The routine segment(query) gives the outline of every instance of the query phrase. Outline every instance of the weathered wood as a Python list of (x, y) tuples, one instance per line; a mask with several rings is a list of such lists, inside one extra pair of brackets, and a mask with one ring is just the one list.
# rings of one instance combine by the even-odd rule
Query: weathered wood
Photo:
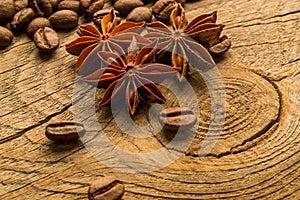
[[(127, 173), (105, 164), (104, 159), (110, 160), (115, 164), (125, 164), (112, 156), (113, 149), (102, 145), (98, 152), (103, 160), (99, 162), (80, 141), (64, 144), (57, 144), (50, 141), (44, 135), (45, 127), (49, 122), (73, 119), (74, 109), (82, 106), (79, 101), (73, 102), (74, 81), (75, 75), (73, 67), (77, 58), (68, 54), (63, 46), (77, 36), (74, 32), (61, 32), (61, 46), (52, 56), (39, 54), (34, 45), (25, 34), (15, 38), (13, 44), (7, 48), (0, 50), (1, 65), (0, 70), (0, 102), (2, 106), (0, 110), (0, 178), (0, 199), (87, 199), (87, 189), (90, 183), (99, 176), (114, 174), (125, 183), (126, 191), (123, 199), (221, 199), (225, 198), (240, 199), (298, 199), (300, 195), (300, 102), (300, 53), (299, 49), (300, 43), (299, 29), (300, 7), (298, 0), (280, 1), (281, 0), (265, 1), (258, 0), (216, 1), (203, 0), (186, 4), (187, 15), (189, 19), (198, 14), (218, 10), (218, 22), (226, 25), (224, 31), (232, 40), (232, 49), (216, 61), (226, 90), (226, 120), (220, 136), (212, 151), (205, 157), (198, 156), (211, 116), (209, 94), (208, 90), (199, 74), (192, 72), (192, 77), (188, 79), (197, 95), (200, 112), (196, 135), (188, 149), (169, 149), (181, 156), (175, 162), (161, 169), (147, 173)], [(118, 147), (134, 153), (143, 153), (158, 150), (171, 141), (174, 135), (160, 131), (157, 135), (146, 138), (138, 138), (125, 134), (117, 125), (108, 107), (97, 112), (97, 120), (105, 135)], [(87, 113), (83, 108), (81, 117), (88, 124), (87, 128), (90, 135), (95, 134), (99, 131), (92, 120), (92, 113)], [(141, 107), (134, 119), (139, 125), (148, 124), (147, 108)], [(175, 96), (168, 92), (166, 106), (178, 104)], [(79, 91), (87, 97), (89, 87)], [(103, 90), (98, 90), (97, 101), (103, 94)], [(135, 160), (142, 166), (144, 160)], [(182, 137), (182, 143), (189, 139)], [(150, 129), (149, 134), (157, 133)], [(132, 157), (123, 157), (130, 161)], [(93, 140), (86, 143), (91, 144)]]

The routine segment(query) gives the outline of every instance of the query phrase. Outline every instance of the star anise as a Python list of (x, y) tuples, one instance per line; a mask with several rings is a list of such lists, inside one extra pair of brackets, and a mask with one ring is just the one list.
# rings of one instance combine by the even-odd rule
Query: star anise
[(107, 105), (113, 101), (118, 101), (120, 106), (125, 101), (129, 108), (130, 114), (133, 115), (136, 111), (138, 105), (141, 99), (150, 102), (155, 102), (162, 103), (166, 101), (160, 89), (156, 84), (177, 73), (177, 69), (167, 65), (158, 63), (152, 63), (156, 52), (155, 48), (156, 42), (153, 42), (145, 46), (139, 50), (137, 48), (137, 42), (134, 36), (132, 43), (129, 46), (126, 56), (121, 56), (113, 52), (108, 52), (102, 51), (98, 52), (99, 58), (108, 66), (102, 68), (87, 76), (83, 77), (83, 80), (90, 83), (96, 84), (100, 87), (107, 88), (103, 97), (99, 105), (101, 107)]
[[(114, 9), (112, 9), (109, 14), (103, 17), (101, 26), (101, 32), (93, 25), (80, 26), (77, 33), (81, 36), (70, 43), (66, 45), (66, 50), (71, 54), (79, 56), (78, 60), (75, 67), (77, 73), (85, 60), (94, 49), (96, 52), (101, 51), (109, 51), (113, 52), (120, 53), (122, 48), (122, 44), (126, 44), (129, 45), (131, 41), (133, 36), (141, 43), (149, 43), (149, 41), (135, 32), (139, 29), (144, 26), (145, 22), (136, 23), (127, 21), (117, 25), (117, 18)], [(88, 69), (84, 68), (86, 69), (81, 69), (81, 74), (85, 75), (91, 73), (96, 69)]]
[(185, 15), (184, 9), (182, 8), (181, 4), (177, 4), (170, 16), (170, 22), (173, 29), (169, 29), (166, 25), (160, 22), (154, 22), (148, 25), (148, 31), (149, 33), (144, 36), (150, 40), (159, 38), (159, 43), (158, 48), (161, 48), (160, 55), (164, 55), (168, 51), (172, 52), (171, 58), (173, 67), (180, 67), (181, 69), (182, 76), (186, 76), (189, 69), (188, 61), (194, 63), (196, 62), (201, 64), (201, 68), (203, 69), (215, 66), (215, 64), (211, 56), (205, 47), (209, 47), (213, 45), (218, 41), (221, 32), (224, 26), (216, 23), (216, 12), (199, 16), (195, 18), (189, 23)]

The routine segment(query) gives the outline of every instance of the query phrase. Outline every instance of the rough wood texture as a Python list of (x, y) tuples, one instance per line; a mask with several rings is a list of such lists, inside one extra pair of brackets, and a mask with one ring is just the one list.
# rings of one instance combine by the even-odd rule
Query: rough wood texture
[[(257, 0), (215, 1), (203, 0), (185, 5), (189, 19), (198, 14), (218, 10), (218, 22), (226, 25), (224, 32), (232, 39), (232, 49), (217, 62), (226, 90), (226, 105), (227, 109), (225, 125), (215, 146), (207, 157), (197, 157), (210, 117), (208, 89), (198, 83), (202, 81), (196, 74), (190, 81), (197, 94), (198, 102), (201, 107), (196, 135), (190, 147), (182, 152), (181, 156), (173, 163), (160, 170), (143, 174), (125, 173), (104, 164), (93, 157), (80, 141), (67, 144), (58, 144), (50, 142), (44, 135), (45, 126), (50, 122), (58, 120), (69, 120), (73, 118), (74, 107), (72, 101), (75, 75), (73, 69), (76, 59), (65, 52), (64, 45), (77, 36), (74, 32), (62, 33), (60, 49), (50, 56), (39, 54), (34, 45), (27, 36), (23, 35), (15, 39), (13, 45), (0, 51), (1, 64), (0, 71), (0, 132), (0, 199), (86, 199), (88, 185), (99, 176), (114, 174), (124, 182), (127, 189), (123, 199), (220, 199), (226, 198), (239, 199), (298, 199), (300, 195), (300, 87), (300, 22), (300, 5), (298, 0), (283, 1), (279, 0), (265, 1)], [(148, 152), (159, 149), (175, 136), (161, 134), (148, 138), (137, 138), (123, 134), (112, 118), (109, 109), (105, 108), (97, 113), (97, 118), (106, 136), (119, 147), (135, 153)], [(137, 123), (144, 124), (148, 119), (145, 110), (140, 109), (136, 118)], [(108, 151), (100, 152), (107, 159), (116, 162)], [(170, 96), (166, 105), (176, 104), (176, 100)], [(91, 124), (88, 128), (91, 134), (97, 132)], [(181, 148), (172, 150), (180, 153)]]

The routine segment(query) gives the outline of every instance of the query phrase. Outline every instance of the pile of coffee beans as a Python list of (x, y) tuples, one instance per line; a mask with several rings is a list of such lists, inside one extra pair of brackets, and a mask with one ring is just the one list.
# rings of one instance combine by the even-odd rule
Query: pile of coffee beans
[[(104, 5), (104, 0), (0, 0), (0, 48), (5, 47), (11, 44), (14, 37), (13, 33), (26, 32), (30, 38), (32, 38), (36, 46), (41, 52), (50, 53), (56, 50), (59, 46), (59, 37), (55, 30), (62, 29), (70, 29), (75, 27), (78, 25), (79, 17), (84, 16), (89, 21), (93, 21), (96, 26), (101, 27), (101, 19), (108, 13), (110, 9), (103, 9)], [(158, 20), (168, 22), (169, 20), (169, 16), (177, 1), (184, 4), (185, 0), (160, 0), (153, 2), (152, 9), (148, 3), (152, 3), (148, 0), (112, 0), (107, 4), (111, 4), (117, 12), (117, 21), (121, 22), (122, 18), (128, 21), (139, 22), (143, 21), (152, 22), (153, 16)], [(148, 5), (144, 6), (146, 2)]]

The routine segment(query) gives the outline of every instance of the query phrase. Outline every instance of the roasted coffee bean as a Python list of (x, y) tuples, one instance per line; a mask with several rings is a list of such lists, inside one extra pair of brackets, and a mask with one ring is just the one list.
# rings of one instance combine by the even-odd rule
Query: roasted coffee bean
[(106, 176), (108, 177), (103, 177), (93, 182), (90, 186), (88, 190), (88, 196), (89, 200), (120, 200), (122, 197), (124, 193), (124, 187), (123, 183), (119, 180), (112, 176)]
[(170, 15), (173, 9), (175, 8), (176, 2), (175, 0), (159, 0), (153, 5), (152, 10), (153, 14), (157, 20), (165, 22), (169, 22), (170, 20)]
[(28, 0), (14, 0), (15, 8), (15, 10), (16, 12), (22, 10), (22, 9), (27, 7), (28, 5)]
[(80, 2), (75, 0), (71, 0), (69, 1), (61, 1), (58, 5), (58, 9), (61, 10), (72, 10), (76, 12), (78, 12), (80, 7)]
[(104, 0), (94, 0), (86, 11), (86, 13), (85, 14), (89, 16), (91, 16), (96, 12), (102, 9), (104, 5)]
[(54, 12), (57, 8), (60, 0), (50, 0), (50, 2), (52, 6), (52, 11)]
[(75, 140), (84, 135), (85, 134), (85, 130), (83, 124), (77, 122), (69, 121), (63, 121), (61, 122), (57, 122), (51, 123), (46, 126), (46, 129), (45, 134), (47, 138), (53, 141), (60, 142), (70, 141)]
[(51, 53), (57, 49), (59, 45), (59, 37), (57, 33), (52, 29), (49, 27), (45, 27), (43, 28), (39, 28), (35, 33), (33, 37), (34, 42), (36, 46), (40, 51), (40, 52), (47, 53)]
[(53, 10), (52, 9), (52, 5), (50, 1), (51, 0), (28, 0), (29, 7), (33, 9), (37, 17), (41, 17), (43, 16), (48, 17), (52, 14)]
[(39, 5), (41, 9), (44, 13), (45, 18), (46, 17), (49, 17), (52, 13), (53, 12), (52, 8), (52, 4), (51, 4), (50, 0), (39, 0)]
[(60, 10), (51, 15), (49, 19), (53, 27), (59, 29), (66, 29), (76, 27), (78, 24), (78, 14), (75, 12), (71, 10)]
[(29, 8), (24, 8), (16, 13), (13, 18), (10, 24), (10, 26), (13, 30), (18, 31), (19, 31), (26, 28), (29, 23), (33, 19), (35, 15), (33, 9)]
[(15, 9), (14, 0), (1, 0), (0, 3), (0, 25), (4, 25), (11, 20), (11, 19), (14, 15), (15, 13)]
[(27, 27), (27, 34), (32, 37), (36, 31), (40, 28), (49, 27), (51, 27), (51, 25), (50, 21), (46, 18), (42, 17), (38, 17), (38, 18), (33, 19), (29, 24)]
[(144, 6), (144, 3), (140, 0), (118, 0), (114, 3), (114, 7), (118, 12), (119, 10), (120, 15), (126, 16), (127, 15), (131, 12), (134, 8)]
[(36, 17), (42, 17), (44, 16), (44, 12), (43, 12), (38, 4), (38, 1), (36, 0), (28, 0), (28, 6), (33, 9), (34, 12)]
[(80, 0), (80, 9), (82, 13), (86, 13), (86, 12), (90, 6), (92, 2), (92, 0)]
[(219, 39), (218, 43), (208, 49), (209, 52), (213, 55), (218, 56), (223, 54), (230, 49), (231, 45), (231, 40), (226, 36), (224, 36)]
[(192, 127), (193, 127), (197, 120), (193, 112), (188, 108), (182, 107), (184, 108), (178, 107), (173, 107), (162, 110), (160, 113), (160, 115), (159, 119), (162, 124), (164, 124), (164, 128), (167, 130), (172, 131), (177, 131), (180, 127), (182, 130), (186, 130), (191, 128)]
[(145, 21), (148, 23), (151, 22), (152, 18), (152, 13), (151, 9), (150, 9), (147, 7), (136, 7), (138, 8), (134, 8), (128, 15), (126, 19), (128, 21), (138, 22)]
[[(111, 9), (102, 9), (104, 10), (100, 10), (95, 13), (94, 13), (93, 17), (93, 21), (95, 25), (99, 28), (101, 28), (101, 21), (104, 16), (110, 13)], [(117, 17), (116, 20), (117, 20), (117, 24), (119, 24), (121, 22), (121, 18), (119, 16), (119, 12), (115, 10), (115, 13)]]
[(12, 41), (14, 36), (12, 32), (8, 29), (2, 26), (0, 26), (0, 47), (5, 47), (9, 45)]

